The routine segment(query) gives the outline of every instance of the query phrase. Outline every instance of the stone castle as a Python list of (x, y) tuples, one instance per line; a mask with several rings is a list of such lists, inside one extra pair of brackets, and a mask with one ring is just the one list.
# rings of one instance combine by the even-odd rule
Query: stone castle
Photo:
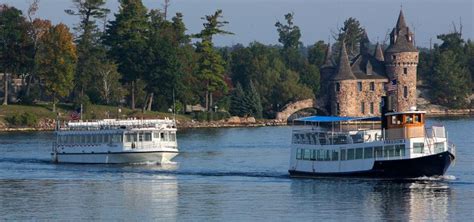
[(369, 52), (369, 41), (365, 32), (360, 42), (360, 54), (350, 60), (344, 42), (341, 44), (338, 62), (335, 64), (331, 59), (331, 52), (329, 46), (326, 55), (325, 63), (321, 68), (321, 88), (323, 97), (319, 98), (318, 103), (327, 110), (330, 115), (347, 116), (378, 116), (381, 112), (381, 104), (382, 96), (391, 96), (392, 108), (397, 111), (405, 111), (416, 105), (416, 81), (418, 58), (418, 51), (414, 45), (414, 36), (407, 25), (402, 10), (400, 12), (398, 20), (390, 35), (390, 44), (384, 51), (381, 45), (377, 43), (374, 53)]

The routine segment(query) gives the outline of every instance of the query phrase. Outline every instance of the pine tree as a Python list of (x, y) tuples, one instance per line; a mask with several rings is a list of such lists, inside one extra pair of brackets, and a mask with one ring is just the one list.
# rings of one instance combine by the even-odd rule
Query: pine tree
[(467, 66), (463, 65), (461, 58), (453, 50), (446, 50), (438, 54), (433, 71), (432, 83), (435, 90), (432, 90), (432, 96), (438, 104), (444, 105), (453, 108), (462, 108), (467, 106), (467, 97), (471, 92), (470, 82), (470, 77)]
[(261, 101), (260, 96), (252, 81), (249, 84), (249, 89), (247, 94), (248, 102), (247, 106), (250, 108), (250, 114), (255, 117), (258, 118), (262, 118), (262, 114), (263, 110)]
[(246, 113), (248, 113), (247, 108), (245, 102), (245, 93), (240, 83), (237, 83), (236, 87), (233, 90), (231, 94), (230, 101), (230, 107), (229, 111), (231, 115), (243, 117)]
[[(105, 0), (72, 0), (74, 8), (64, 10), (69, 15), (78, 16), (80, 19), (79, 25), (78, 23), (75, 28), (78, 37), (76, 38), (78, 59), (76, 72), (75, 75), (75, 87), (81, 97), (83, 97), (86, 91), (92, 91), (95, 79), (100, 78), (95, 70), (98, 66), (108, 66), (104, 63), (111, 63), (105, 59), (105, 52), (100, 43), (100, 37), (102, 34), (98, 28), (96, 22), (103, 19), (106, 17), (110, 10), (104, 7), (105, 3)], [(95, 95), (89, 95), (90, 97)]]
[(144, 76), (146, 69), (146, 65), (143, 60), (143, 56), (144, 52), (147, 47), (146, 42), (147, 33), (149, 29), (148, 14), (146, 9), (141, 0), (120, 0), (120, 7), (119, 11), (115, 16), (115, 21), (111, 21), (107, 26), (106, 34), (104, 38), (104, 44), (110, 48), (109, 55), (115, 60), (118, 65), (119, 71), (122, 75), (125, 83), (130, 85), (130, 92), (131, 100), (130, 105), (132, 109), (135, 109), (135, 94), (137, 90), (135, 89), (136, 81)]
[(200, 55), (198, 73), (198, 78), (202, 83), (205, 94), (205, 104), (206, 110), (210, 110), (213, 104), (213, 95), (215, 91), (219, 90), (223, 92), (227, 92), (227, 86), (224, 80), (225, 63), (221, 56), (214, 48), (212, 40), (214, 35), (221, 34), (234, 34), (230, 32), (222, 30), (223, 26), (229, 22), (225, 21), (221, 21), (222, 17), (222, 10), (218, 10), (212, 15), (208, 15), (201, 19), (207, 20), (204, 24), (204, 29), (199, 33), (194, 36), (202, 39), (197, 45), (197, 51)]

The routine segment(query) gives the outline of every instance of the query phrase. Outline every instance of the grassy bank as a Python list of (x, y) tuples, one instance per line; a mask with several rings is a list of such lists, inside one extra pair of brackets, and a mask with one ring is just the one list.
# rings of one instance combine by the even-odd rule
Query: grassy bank
[[(57, 117), (59, 113), (59, 120), (66, 121), (71, 119), (70, 114), (74, 111), (72, 105), (68, 104), (61, 104), (57, 106), (56, 112), (52, 112), (52, 104), (39, 104), (35, 105), (14, 105), (0, 106), (0, 129), (10, 129), (20, 128), (27, 129), (29, 128), (46, 129), (54, 127), (54, 121)], [(160, 112), (148, 111), (143, 112), (140, 110), (132, 110), (128, 108), (100, 105), (91, 105), (84, 109), (83, 120), (88, 120), (112, 118), (137, 118), (141, 119), (162, 118), (173, 118), (173, 114)], [(190, 121), (190, 117), (183, 115), (176, 115), (176, 119), (183, 122)]]

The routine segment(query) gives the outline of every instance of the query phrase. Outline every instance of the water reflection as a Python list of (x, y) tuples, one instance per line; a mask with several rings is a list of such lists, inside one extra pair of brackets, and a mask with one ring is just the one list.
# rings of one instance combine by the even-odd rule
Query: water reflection
[(349, 215), (351, 220), (364, 220), (368, 217), (377, 220), (400, 220), (404, 221), (408, 220), (423, 221), (444, 221), (448, 220), (448, 201), (452, 194), (450, 187), (446, 181), (421, 180), (411, 181), (375, 180), (345, 179), (322, 179), (317, 181), (305, 180), (297, 180), (293, 182), (291, 186), (292, 194), (293, 198), (302, 198), (304, 204), (298, 205), (298, 211), (310, 211), (315, 208), (322, 209), (313, 215), (319, 218), (334, 218), (335, 215), (339, 215), (343, 218)]
[(22, 220), (29, 220), (34, 219), (48, 220), (62, 218), (67, 215), (68, 220), (134, 220), (154, 220), (158, 219), (177, 220), (177, 181), (175, 176), (149, 176), (149, 178), (137, 180), (124, 179), (99, 180), (0, 180), (0, 213), (3, 219)]

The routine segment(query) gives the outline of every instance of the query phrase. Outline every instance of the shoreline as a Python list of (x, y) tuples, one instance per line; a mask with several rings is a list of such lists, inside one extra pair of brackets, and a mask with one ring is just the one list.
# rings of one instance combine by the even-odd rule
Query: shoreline
[[(247, 122), (237, 123), (223, 120), (219, 121), (204, 122), (194, 121), (185, 121), (183, 122), (177, 121), (177, 126), (178, 130), (196, 129), (215, 128), (243, 128), (256, 127), (279, 126), (284, 126), (291, 125), (286, 121), (280, 121), (273, 119), (269, 119), (265, 120), (258, 120), (254, 122)], [(429, 118), (450, 117), (474, 117), (474, 110), (458, 110), (454, 113), (452, 109), (444, 112), (430, 112), (425, 115)], [(45, 127), (0, 127), (0, 133), (5, 132), (45, 132), (54, 131), (54, 122), (52, 125)]]

